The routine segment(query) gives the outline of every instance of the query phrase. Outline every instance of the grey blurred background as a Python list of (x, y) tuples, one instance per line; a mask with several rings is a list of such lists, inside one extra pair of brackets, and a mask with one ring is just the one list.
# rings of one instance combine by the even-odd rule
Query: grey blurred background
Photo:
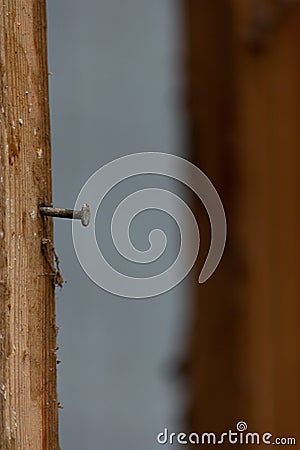
[[(172, 0), (85, 0), (53, 0), (48, 3), (49, 69), (53, 74), (50, 79), (53, 161), (53, 180), (54, 200), (55, 206), (72, 207), (83, 184), (96, 169), (116, 158), (133, 152), (150, 151), (170, 152), (184, 156), (184, 119), (181, 114), (180, 99), (182, 95), (181, 56), (181, 30), (179, 2)], [(160, 447), (156, 442), (156, 435), (166, 427), (174, 431), (182, 430), (181, 420), (184, 413), (184, 392), (179, 380), (172, 373), (184, 350), (185, 327), (188, 319), (187, 297), (184, 284), (161, 296), (150, 300), (128, 300), (111, 295), (94, 285), (80, 267), (73, 248), (70, 223), (66, 221), (55, 221), (55, 246), (61, 261), (63, 275), (67, 282), (62, 290), (57, 290), (57, 323), (61, 327), (58, 338), (59, 352), (59, 399), (64, 407), (60, 413), (61, 446), (63, 450), (152, 450)], [(111, 199), (105, 203), (102, 217), (109, 218), (115, 206), (126, 194), (137, 187), (156, 185), (169, 186), (168, 182), (149, 177), (142, 180), (137, 179), (113, 193)], [(145, 226), (151, 218), (147, 216), (136, 221), (136, 244), (143, 246), (147, 237)], [(176, 236), (176, 228), (165, 216), (160, 219), (171, 235)], [(110, 245), (104, 241), (104, 246), (109, 254)], [(173, 259), (172, 248), (168, 259)]]

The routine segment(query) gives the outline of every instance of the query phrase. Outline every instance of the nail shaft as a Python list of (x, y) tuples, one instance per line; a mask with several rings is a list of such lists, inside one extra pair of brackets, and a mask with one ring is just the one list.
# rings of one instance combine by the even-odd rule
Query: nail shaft
[(48, 216), (60, 218), (65, 218), (70, 219), (81, 220), (83, 226), (88, 226), (90, 219), (90, 209), (88, 205), (84, 204), (81, 210), (74, 210), (62, 208), (58, 208), (48, 207), (44, 206), (40, 207), (40, 211), (41, 215), (46, 216)]

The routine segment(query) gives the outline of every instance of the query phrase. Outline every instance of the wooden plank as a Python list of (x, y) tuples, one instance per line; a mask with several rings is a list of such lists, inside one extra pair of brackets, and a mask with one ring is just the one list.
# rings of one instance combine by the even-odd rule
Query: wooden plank
[[(299, 232), (300, 114), (300, 6), (298, 2), (257, 1), (249, 0), (204, 1), (188, 0), (183, 3), (185, 12), (188, 98), (188, 112), (191, 139), (190, 146), (195, 160), (214, 182), (224, 202), (227, 215), (229, 236), (225, 254), (217, 271), (207, 284), (196, 288), (194, 306), (194, 322), (187, 362), (187, 380), (191, 399), (188, 421), (192, 429), (201, 431), (233, 429), (237, 420), (245, 420), (253, 431), (270, 432), (278, 436), (294, 436), (299, 428), (300, 402), (299, 306), (300, 278), (298, 259), (300, 248)], [(198, 206), (200, 226), (206, 225), (203, 235), (206, 249), (210, 238), (204, 211)], [(205, 245), (201, 248), (205, 256)]]
[(56, 378), (56, 334), (54, 292), (53, 259), (51, 244), (53, 237), (51, 220), (42, 221), (39, 212), (39, 204), (51, 204), (51, 164), (46, 27), (46, 5), (44, 0), (3, 0), (0, 5), (0, 118), (1, 122), (0, 145), (0, 292), (1, 296), (0, 309), (1, 330), (0, 377), (0, 449), (58, 449), (58, 424)]
[(243, 332), (245, 345), (240, 351), (240, 364), (244, 371), (247, 391), (247, 416), (253, 428), (261, 430), (268, 429), (278, 436), (295, 436), (299, 428), (300, 412), (300, 391), (299, 387), (300, 365), (299, 343), (300, 339), (299, 316), (300, 274), (298, 260), (300, 245), (299, 235), (300, 217), (299, 209), (300, 137), (299, 125), (300, 117), (300, 91), (299, 87), (300, 71), (300, 4), (292, 2), (279, 9), (274, 8), (277, 2), (260, 2), (260, 14), (269, 25), (264, 33), (260, 35), (258, 48), (250, 48), (245, 45), (245, 31), (255, 27), (255, 3), (248, 1), (243, 3), (236, 1), (231, 2), (235, 11), (236, 55), (236, 108), (238, 112), (236, 124), (236, 147), (241, 156), (239, 173), (242, 181), (241, 200), (238, 207), (244, 252), (247, 259), (248, 279), (243, 292), (242, 300), (245, 304), (245, 325)]

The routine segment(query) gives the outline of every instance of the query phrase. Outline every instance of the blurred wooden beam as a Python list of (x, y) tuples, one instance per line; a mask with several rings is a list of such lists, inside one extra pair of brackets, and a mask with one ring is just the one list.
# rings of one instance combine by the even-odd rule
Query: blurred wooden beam
[[(300, 337), (299, 316), (300, 272), (298, 260), (300, 249), (299, 175), (300, 171), (300, 6), (297, 2), (263, 1), (245, 0), (188, 0), (183, 2), (186, 33), (186, 59), (188, 99), (187, 110), (190, 126), (190, 146), (194, 159), (213, 181), (218, 189), (226, 209), (229, 233), (225, 255), (217, 271), (207, 284), (196, 289), (194, 305), (195, 319), (188, 358), (187, 377), (191, 401), (188, 420), (191, 428), (203, 431), (233, 429), (238, 420), (245, 420), (252, 431), (268, 431), (279, 436), (293, 436), (297, 433), (300, 416)], [(199, 206), (200, 226), (205, 222), (205, 214)], [(206, 223), (205, 240), (207, 248), (209, 238), (209, 228)]]

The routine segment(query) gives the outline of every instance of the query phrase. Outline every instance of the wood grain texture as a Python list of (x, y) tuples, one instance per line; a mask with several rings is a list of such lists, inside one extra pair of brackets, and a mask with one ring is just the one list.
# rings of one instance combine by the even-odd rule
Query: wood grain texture
[(52, 242), (52, 220), (41, 220), (39, 213), (39, 204), (51, 204), (51, 164), (46, 27), (46, 6), (44, 0), (0, 0), (0, 118), (1, 122), (0, 145), (0, 321), (0, 450), (28, 449), (41, 450), (58, 450), (58, 422), (56, 376), (56, 337), (53, 264), (53, 256), (41, 242)]

